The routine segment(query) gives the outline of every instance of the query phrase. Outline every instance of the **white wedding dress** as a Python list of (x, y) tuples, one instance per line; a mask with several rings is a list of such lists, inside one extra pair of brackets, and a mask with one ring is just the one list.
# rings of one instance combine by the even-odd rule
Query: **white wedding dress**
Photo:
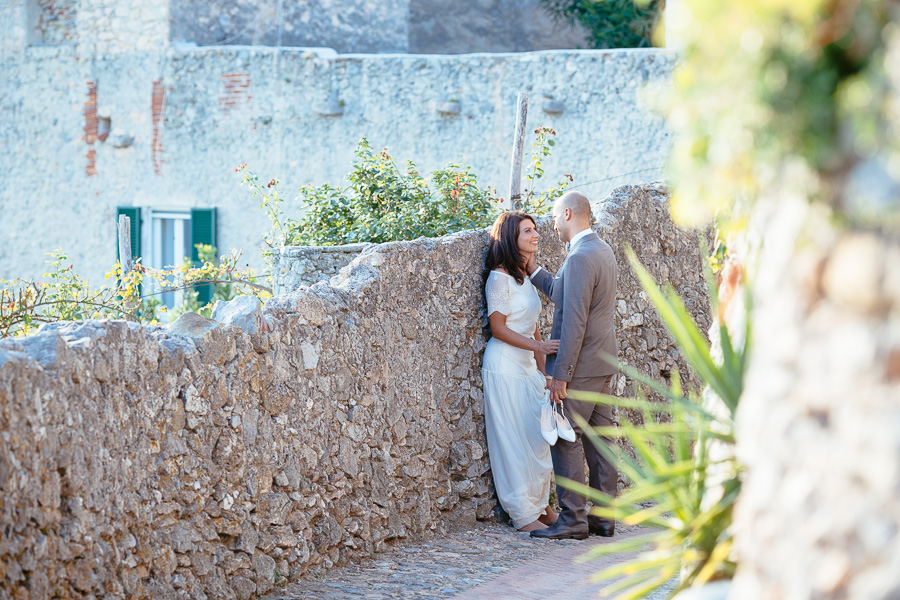
[[(545, 389), (545, 377), (537, 368), (533, 352), (515, 347), (493, 337), (487, 344), (483, 358), (483, 381), (486, 430), (490, 463), (497, 493), (502, 507), (511, 517), (517, 529), (536, 520), (548, 505), (552, 464), (549, 446), (540, 434), (540, 414), (542, 406), (549, 401), (549, 393)], [(506, 325), (516, 333), (532, 339), (541, 310), (541, 302), (536, 289), (527, 277), (522, 285), (518, 285), (514, 277), (495, 270), (490, 273), (486, 285), (488, 316), (496, 311), (507, 316)]]

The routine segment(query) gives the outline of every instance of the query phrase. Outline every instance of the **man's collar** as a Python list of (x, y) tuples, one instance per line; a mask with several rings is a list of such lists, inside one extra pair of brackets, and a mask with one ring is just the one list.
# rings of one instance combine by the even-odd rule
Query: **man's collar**
[(578, 233), (570, 240), (569, 245), (570, 248), (574, 248), (577, 243), (582, 239), (587, 236), (594, 232), (590, 227)]

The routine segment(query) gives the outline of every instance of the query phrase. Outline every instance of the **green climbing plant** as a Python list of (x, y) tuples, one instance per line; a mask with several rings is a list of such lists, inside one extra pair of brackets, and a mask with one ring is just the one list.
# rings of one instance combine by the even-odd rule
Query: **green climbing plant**
[(662, 44), (654, 39), (654, 33), (662, 15), (665, 4), (665, 0), (542, 0), (545, 10), (553, 17), (561, 21), (581, 25), (587, 32), (587, 47), (598, 49), (625, 48), (641, 48)]

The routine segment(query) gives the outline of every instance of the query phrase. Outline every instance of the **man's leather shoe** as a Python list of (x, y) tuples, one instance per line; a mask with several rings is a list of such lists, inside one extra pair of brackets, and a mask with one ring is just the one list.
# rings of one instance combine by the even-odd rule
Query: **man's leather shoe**
[(613, 537), (615, 532), (615, 523), (603, 523), (601, 524), (589, 524), (589, 533), (592, 535), (598, 535), (604, 537)]
[(535, 530), (530, 532), (531, 537), (545, 539), (575, 539), (580, 540), (587, 539), (589, 535), (587, 531), (581, 531), (562, 528), (558, 522), (552, 526), (542, 529)]

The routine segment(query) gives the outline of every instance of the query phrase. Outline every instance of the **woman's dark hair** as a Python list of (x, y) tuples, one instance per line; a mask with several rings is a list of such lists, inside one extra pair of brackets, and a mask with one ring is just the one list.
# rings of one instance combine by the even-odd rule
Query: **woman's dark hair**
[(499, 267), (504, 268), (508, 274), (514, 277), (519, 285), (523, 284), (527, 274), (524, 269), (525, 260), (518, 248), (519, 225), (524, 220), (529, 220), (536, 226), (535, 219), (530, 215), (521, 211), (508, 211), (501, 214), (493, 224), (490, 234), (491, 238), (487, 253), (485, 264), (488, 274), (493, 270)]

